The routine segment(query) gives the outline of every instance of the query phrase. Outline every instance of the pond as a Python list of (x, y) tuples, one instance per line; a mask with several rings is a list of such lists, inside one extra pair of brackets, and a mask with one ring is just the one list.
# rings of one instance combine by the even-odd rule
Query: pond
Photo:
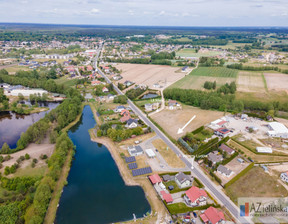
[(90, 136), (88, 130), (92, 128), (96, 125), (92, 112), (89, 106), (85, 106), (83, 112), (81, 119), (75, 126), (71, 128), (68, 134), (76, 147), (76, 154), (68, 178), (68, 185), (65, 186), (60, 200), (55, 223), (60, 224), (80, 224), (110, 223), (124, 221), (133, 219), (133, 213), (138, 218), (151, 211), (150, 206), (141, 187), (137, 186), (126, 186), (119, 172), (118, 168), (109, 151), (105, 146), (97, 143), (90, 140)]
[(159, 95), (154, 93), (150, 93), (143, 95), (144, 96), (140, 99), (149, 99), (159, 97)]
[(16, 144), (20, 137), (22, 132), (25, 132), (28, 128), (30, 126), (45, 116), (46, 113), (55, 108), (61, 103), (57, 102), (44, 102), (40, 103), (41, 102), (38, 103), (40, 107), (49, 107), (49, 110), (44, 112), (36, 113), (28, 115), (21, 115), (14, 112), (4, 111), (0, 112), (0, 149), (5, 142), (11, 147), (9, 148), (16, 148)]

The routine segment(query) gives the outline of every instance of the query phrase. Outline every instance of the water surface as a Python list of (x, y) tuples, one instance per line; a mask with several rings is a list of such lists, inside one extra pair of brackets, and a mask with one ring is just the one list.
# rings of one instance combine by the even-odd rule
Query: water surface
[(157, 94), (151, 93), (150, 93), (143, 95), (144, 96), (140, 99), (147, 99), (159, 97), (159, 95)]
[(137, 186), (126, 186), (110, 153), (106, 147), (100, 144), (91, 141), (88, 131), (96, 125), (93, 114), (89, 106), (85, 106), (83, 112), (81, 119), (68, 133), (76, 148), (75, 160), (73, 162), (68, 178), (68, 184), (64, 189), (63, 193), (60, 200), (55, 223), (60, 224), (84, 224), (109, 223), (129, 220), (133, 218), (133, 212), (139, 218), (151, 210), (142, 188)]
[(0, 112), (0, 149), (5, 142), (11, 147), (9, 148), (16, 148), (16, 144), (20, 137), (22, 132), (25, 132), (28, 128), (30, 126), (45, 116), (45, 114), (49, 112), (51, 110), (57, 107), (60, 103), (52, 102), (48, 102), (40, 103), (41, 102), (38, 103), (40, 107), (49, 107), (49, 110), (44, 112), (29, 114), (31, 115), (21, 115), (14, 112), (9, 111), (11, 112), (4, 111)]

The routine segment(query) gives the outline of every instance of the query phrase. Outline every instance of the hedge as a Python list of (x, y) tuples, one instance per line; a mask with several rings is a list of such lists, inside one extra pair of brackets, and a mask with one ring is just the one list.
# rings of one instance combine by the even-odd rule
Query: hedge
[(200, 210), (204, 210), (212, 206), (213, 207), (217, 207), (217, 205), (211, 204), (207, 204), (203, 206), (195, 207), (190, 207), (186, 206), (186, 204), (182, 202), (181, 203), (177, 203), (166, 205), (168, 204), (164, 201), (165, 206), (166, 206), (169, 211), (171, 215), (178, 214), (186, 213), (192, 211)]
[(198, 133), (199, 133), (204, 130), (204, 126), (202, 126), (198, 128), (193, 131), (192, 130), (192, 134), (194, 134), (194, 135)]
[(195, 155), (196, 153), (200, 155), (206, 154), (204, 152), (211, 148), (213, 145), (217, 144), (219, 139), (218, 138), (217, 136), (216, 138), (214, 138), (209, 141), (205, 144), (199, 147), (193, 154)]
[(199, 188), (203, 188), (204, 186), (200, 180), (195, 177), (194, 176), (194, 181), (198, 184)]
[(226, 188), (233, 184), (234, 183), (247, 173), (254, 167), (254, 163), (249, 164), (244, 170), (243, 170), (237, 175), (224, 185), (224, 188)]
[[(161, 176), (167, 175), (174, 176), (180, 172), (166, 172), (168, 173), (164, 173), (158, 174)], [(187, 175), (191, 175), (191, 171), (187, 171), (183, 172), (183, 173)]]
[(236, 151), (233, 155), (226, 159), (222, 162), (222, 165), (226, 165), (227, 164), (239, 155), (238, 151), (237, 153)]
[(221, 185), (222, 184), (222, 180), (215, 174), (214, 175), (213, 171), (210, 171), (210, 175)]
[(193, 153), (195, 150), (189, 146), (187, 142), (186, 142), (181, 138), (179, 138), (178, 141), (183, 147), (191, 153)]

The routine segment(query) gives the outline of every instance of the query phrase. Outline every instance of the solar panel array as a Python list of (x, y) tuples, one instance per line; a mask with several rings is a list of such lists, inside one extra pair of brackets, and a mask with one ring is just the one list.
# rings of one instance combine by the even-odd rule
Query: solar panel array
[(130, 156), (132, 157), (125, 157), (126, 164), (127, 163), (129, 163), (137, 161), (136, 160), (135, 156)]
[(137, 163), (130, 163), (129, 165), (128, 163), (128, 168), (131, 170), (138, 168), (138, 167)]
[(147, 167), (143, 168), (137, 169), (132, 170), (132, 174), (133, 176), (137, 176), (147, 174), (152, 173), (152, 171), (151, 167)]

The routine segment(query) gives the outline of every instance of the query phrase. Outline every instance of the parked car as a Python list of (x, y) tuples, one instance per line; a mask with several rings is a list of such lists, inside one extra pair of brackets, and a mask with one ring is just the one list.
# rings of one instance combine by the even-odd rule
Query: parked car
[(197, 216), (196, 212), (193, 212), (193, 215), (196, 219), (197, 217)]

